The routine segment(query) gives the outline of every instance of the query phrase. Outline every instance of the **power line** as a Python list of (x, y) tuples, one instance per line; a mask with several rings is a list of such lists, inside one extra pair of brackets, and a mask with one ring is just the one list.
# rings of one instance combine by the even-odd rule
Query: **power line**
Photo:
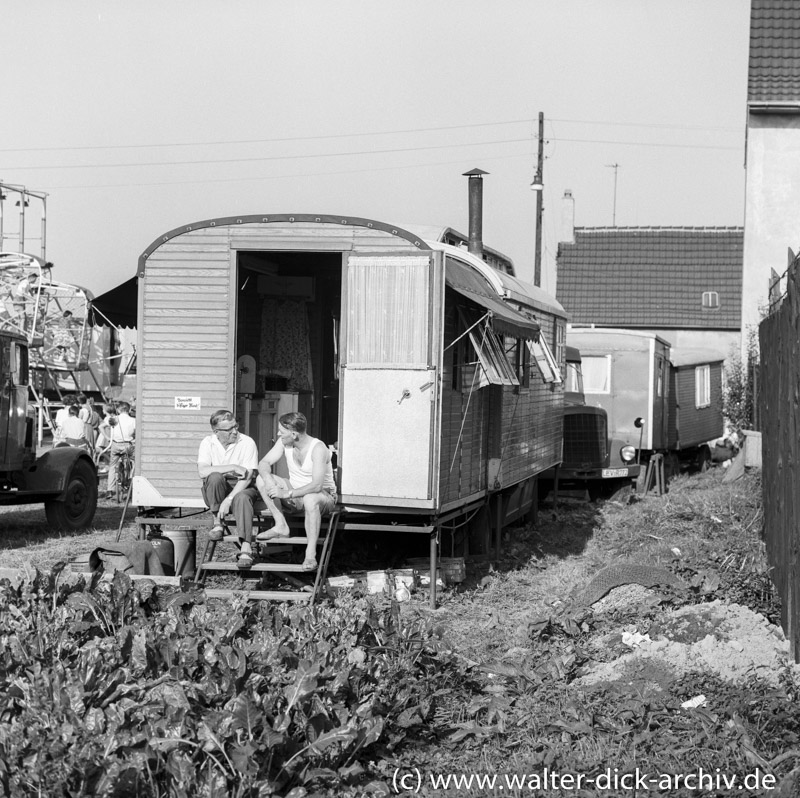
[[(7, 170), (33, 171), (71, 169), (92, 169), (163, 166), (203, 165), (231, 163), (246, 163), (272, 161), (375, 155), (408, 152), (415, 152), (502, 144), (529, 143), (529, 138), (525, 138), (438, 145), (352, 151), (328, 153), (270, 156), (256, 156), (240, 158), (200, 159), (195, 160), (135, 162), (126, 163), (33, 165), (25, 166), (5, 165)], [(597, 139), (583, 139), (556, 137), (548, 137), (548, 141), (647, 147), (731, 151), (737, 151), (742, 148), (716, 145), (686, 144), (626, 141)]]
[(179, 142), (115, 145), (94, 145), (59, 147), (50, 147), (0, 148), (0, 152), (76, 151), (89, 150), (107, 150), (170, 147), (182, 147), (278, 143), (302, 141), (325, 140), (359, 137), (377, 136), (476, 128), (525, 123), (529, 121), (522, 119), (496, 122), (476, 123), (465, 125), (456, 125), (383, 131), (284, 137), (257, 139), (223, 140), (194, 142)]
[(699, 130), (741, 132), (743, 127), (712, 126), (656, 123), (644, 123), (609, 121), (585, 120), (565, 119), (549, 118), (547, 121), (574, 124), (581, 124), (605, 126), (637, 127), (659, 129), (688, 130)]
[(59, 165), (47, 166), (24, 166), (6, 167), (7, 169), (32, 170), (63, 169), (85, 169), (129, 167), (197, 165), (225, 163), (238, 163), (335, 157), (341, 157), (448, 149), (487, 145), (522, 143), (528, 143), (530, 139), (524, 138), (454, 144), (434, 145), (415, 147), (366, 150), (331, 153), (267, 156), (258, 156), (238, 158), (207, 159), (172, 161), (162, 161), (98, 164)]
[[(298, 173), (282, 175), (251, 176), (238, 178), (201, 179), (189, 180), (133, 183), (45, 186), (49, 191), (63, 190), (119, 188), (126, 188), (202, 184), (269, 181), (273, 180), (336, 176), (349, 174), (370, 173), (380, 171), (389, 171), (401, 169), (428, 168), (435, 166), (463, 165), (463, 159), (455, 161), (438, 161), (433, 163), (415, 164), (404, 164), (389, 166), (307, 173)], [(527, 158), (527, 153), (518, 155), (492, 156), (480, 156), (484, 161), (520, 159)]]
[[(492, 122), (379, 131), (252, 139), (232, 139), (190, 142), (174, 142), (130, 144), (0, 148), (0, 152), (58, 152), (163, 148), (278, 143), (305, 141), (342, 139), (347, 138), (391, 135), (479, 128), (518, 124), (529, 124), (537, 120), (531, 119), (517, 119)], [(741, 132), (737, 127), (643, 123), (610, 121), (548, 118), (548, 122), (604, 126), (627, 127), (670, 130), (715, 131)]]

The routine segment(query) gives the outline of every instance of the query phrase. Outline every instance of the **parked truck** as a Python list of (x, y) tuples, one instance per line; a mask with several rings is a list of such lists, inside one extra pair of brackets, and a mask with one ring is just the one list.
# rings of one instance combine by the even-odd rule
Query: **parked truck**
[(29, 364), (28, 339), (21, 333), (9, 331), (0, 333), (0, 446), (0, 504), (6, 505), (44, 502), (47, 520), (51, 527), (59, 529), (76, 530), (90, 525), (95, 513), (98, 496), (97, 472), (91, 458), (84, 451), (68, 446), (54, 448), (37, 455), (35, 428), (35, 405), (29, 401)]
[(608, 417), (611, 456), (644, 465), (654, 453), (664, 454), (668, 471), (674, 473), (685, 467), (705, 468), (711, 458), (711, 445), (725, 433), (721, 404), (723, 355), (715, 351), (699, 349), (677, 349), (655, 333), (609, 328), (574, 327), (568, 331), (567, 342), (581, 351), (584, 387), (587, 404), (605, 409)]
[(566, 367), (564, 393), (563, 461), (557, 469), (550, 469), (543, 474), (540, 481), (540, 498), (554, 489), (586, 489), (592, 499), (608, 497), (632, 484), (640, 472), (634, 447), (616, 446), (609, 436), (608, 413), (603, 407), (587, 404), (584, 392), (581, 352), (577, 347), (567, 345), (566, 350)]

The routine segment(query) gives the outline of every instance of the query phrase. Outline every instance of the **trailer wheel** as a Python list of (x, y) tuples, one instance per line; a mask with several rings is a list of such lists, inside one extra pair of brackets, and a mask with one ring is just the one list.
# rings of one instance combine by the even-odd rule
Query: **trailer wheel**
[(51, 528), (65, 530), (78, 530), (86, 527), (92, 522), (96, 510), (98, 495), (97, 476), (91, 465), (84, 460), (77, 460), (72, 468), (68, 480), (63, 500), (50, 500), (45, 502), (45, 511), (47, 520)]

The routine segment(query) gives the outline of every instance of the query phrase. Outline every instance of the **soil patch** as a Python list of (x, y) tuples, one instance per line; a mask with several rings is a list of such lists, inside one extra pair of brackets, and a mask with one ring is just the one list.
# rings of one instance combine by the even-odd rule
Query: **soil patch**
[(632, 625), (622, 629), (604, 643), (625, 651), (611, 661), (592, 663), (576, 682), (582, 685), (602, 683), (645, 683), (649, 689), (665, 689), (673, 679), (690, 672), (712, 673), (727, 681), (738, 682), (754, 676), (777, 686), (781, 670), (790, 667), (800, 676), (800, 669), (789, 659), (789, 645), (780, 628), (771, 624), (761, 615), (742, 605), (716, 600), (708, 603), (684, 606), (669, 612), (654, 622), (646, 634), (642, 634)]

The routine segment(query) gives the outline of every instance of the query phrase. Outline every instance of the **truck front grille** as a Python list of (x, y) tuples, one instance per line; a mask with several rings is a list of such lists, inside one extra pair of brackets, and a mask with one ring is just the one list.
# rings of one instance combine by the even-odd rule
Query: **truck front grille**
[(606, 417), (594, 414), (571, 413), (564, 416), (564, 458), (563, 467), (580, 468), (601, 467), (605, 465), (607, 442)]

